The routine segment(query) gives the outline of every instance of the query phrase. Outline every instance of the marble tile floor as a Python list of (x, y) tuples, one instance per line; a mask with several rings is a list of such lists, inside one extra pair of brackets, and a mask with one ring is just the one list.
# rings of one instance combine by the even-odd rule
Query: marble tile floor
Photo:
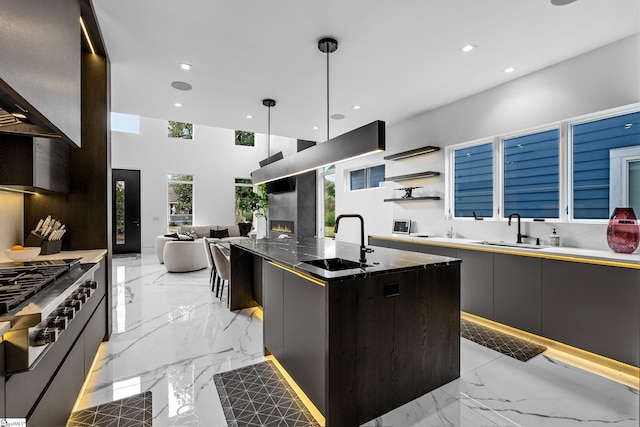
[[(261, 322), (255, 308), (232, 313), (210, 291), (208, 269), (190, 273), (168, 273), (151, 252), (141, 256), (113, 259), (113, 334), (111, 340), (102, 345), (75, 409), (87, 408), (147, 391), (153, 392), (153, 427), (183, 426), (214, 427), (225, 425), (225, 418), (213, 378), (215, 374), (264, 361)], [(640, 394), (637, 390), (562, 363), (541, 354), (526, 362), (521, 362), (461, 338), (461, 378), (450, 383), (364, 425), (367, 426), (563, 426), (639, 426)]]

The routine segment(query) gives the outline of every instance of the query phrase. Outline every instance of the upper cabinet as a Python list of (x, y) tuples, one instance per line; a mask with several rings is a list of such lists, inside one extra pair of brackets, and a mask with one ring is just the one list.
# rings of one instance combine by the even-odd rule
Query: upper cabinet
[(67, 142), (79, 147), (81, 143), (81, 32), (79, 20), (81, 12), (78, 0), (3, 0), (0, 18), (0, 88), (4, 99), (10, 99), (26, 112), (25, 116), (34, 116), (34, 122), (42, 122)]
[[(440, 150), (440, 147), (434, 146), (426, 146), (419, 148), (410, 150), (390, 155), (384, 157), (385, 160), (400, 160), (422, 155), (436, 152)], [(406, 187), (399, 190), (405, 190), (404, 196), (384, 199), (385, 202), (394, 202), (422, 200), (440, 200), (440, 196), (413, 196), (412, 190), (420, 187)], [(385, 177), (385, 181), (405, 181), (424, 178), (438, 177), (441, 172), (431, 171), (422, 172)]]

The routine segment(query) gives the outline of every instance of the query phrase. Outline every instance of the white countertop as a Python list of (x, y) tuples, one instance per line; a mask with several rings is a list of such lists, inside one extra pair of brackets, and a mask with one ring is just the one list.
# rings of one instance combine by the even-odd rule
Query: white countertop
[[(526, 245), (514, 247), (510, 246), (501, 246), (482, 244), (483, 239), (450, 238), (437, 236), (429, 237), (421, 237), (409, 235), (389, 234), (387, 235), (370, 235), (370, 237), (429, 245), (451, 247), (511, 254), (569, 261), (590, 263), (640, 269), (640, 253), (624, 254), (608, 251), (578, 248), (543, 246), (539, 248), (530, 248)], [(516, 246), (516, 243), (506, 242), (508, 244)]]
[[(40, 255), (34, 259), (34, 261), (45, 260), (70, 259), (81, 258), (81, 263), (94, 263), (98, 261), (107, 254), (107, 249), (93, 249), (91, 250), (85, 250), (63, 251), (55, 254), (45, 255)], [(12, 262), (14, 261), (6, 257), (4, 251), (1, 251), (0, 256), (0, 262)]]

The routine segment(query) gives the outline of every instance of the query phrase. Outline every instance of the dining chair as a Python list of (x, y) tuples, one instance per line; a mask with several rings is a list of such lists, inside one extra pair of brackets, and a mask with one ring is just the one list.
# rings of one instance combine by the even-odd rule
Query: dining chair
[(209, 268), (211, 269), (210, 274), (209, 282), (212, 286), (211, 290), (214, 291), (215, 283), (217, 279), (217, 275), (212, 253), (212, 247), (215, 243), (211, 243), (206, 237), (203, 240), (205, 251), (207, 258)]
[(225, 281), (227, 285), (227, 305), (229, 305), (229, 296), (230, 274), (230, 258), (224, 252), (221, 246), (217, 244), (212, 244), (212, 255), (218, 279), (215, 286), (216, 297), (219, 297), (222, 301), (222, 297)]

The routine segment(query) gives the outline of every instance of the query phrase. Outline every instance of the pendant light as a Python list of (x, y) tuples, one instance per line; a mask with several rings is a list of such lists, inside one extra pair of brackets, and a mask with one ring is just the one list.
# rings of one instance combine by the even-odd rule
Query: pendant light
[(270, 118), (271, 108), (275, 106), (276, 105), (276, 101), (272, 99), (262, 99), (262, 104), (267, 107), (268, 107), (268, 138), (267, 142), (268, 146), (268, 151), (267, 164), (271, 164), (270, 141), (270, 126), (271, 120)]
[(327, 103), (326, 107), (327, 113), (327, 141), (330, 140), (330, 136), (329, 129), (330, 125), (329, 118), (330, 120), (329, 87), (329, 58), (330, 54), (336, 51), (338, 47), (338, 43), (336, 39), (329, 37), (325, 37), (320, 39), (318, 43), (318, 49), (322, 52), (326, 54), (326, 82), (327, 80), (326, 89), (326, 95)]
[[(303, 173), (326, 166), (349, 160), (376, 152), (385, 150), (385, 123), (378, 120), (333, 138), (330, 138), (330, 116), (329, 54), (335, 52), (339, 46), (337, 40), (331, 37), (323, 37), (318, 42), (318, 48), (321, 52), (326, 54), (327, 82), (326, 104), (327, 114), (327, 141), (298, 152), (293, 155), (281, 158), (276, 162), (261, 162), (261, 168), (252, 172), (252, 182), (256, 184), (274, 181)], [(263, 100), (263, 105), (270, 107), (276, 105), (274, 100)]]

